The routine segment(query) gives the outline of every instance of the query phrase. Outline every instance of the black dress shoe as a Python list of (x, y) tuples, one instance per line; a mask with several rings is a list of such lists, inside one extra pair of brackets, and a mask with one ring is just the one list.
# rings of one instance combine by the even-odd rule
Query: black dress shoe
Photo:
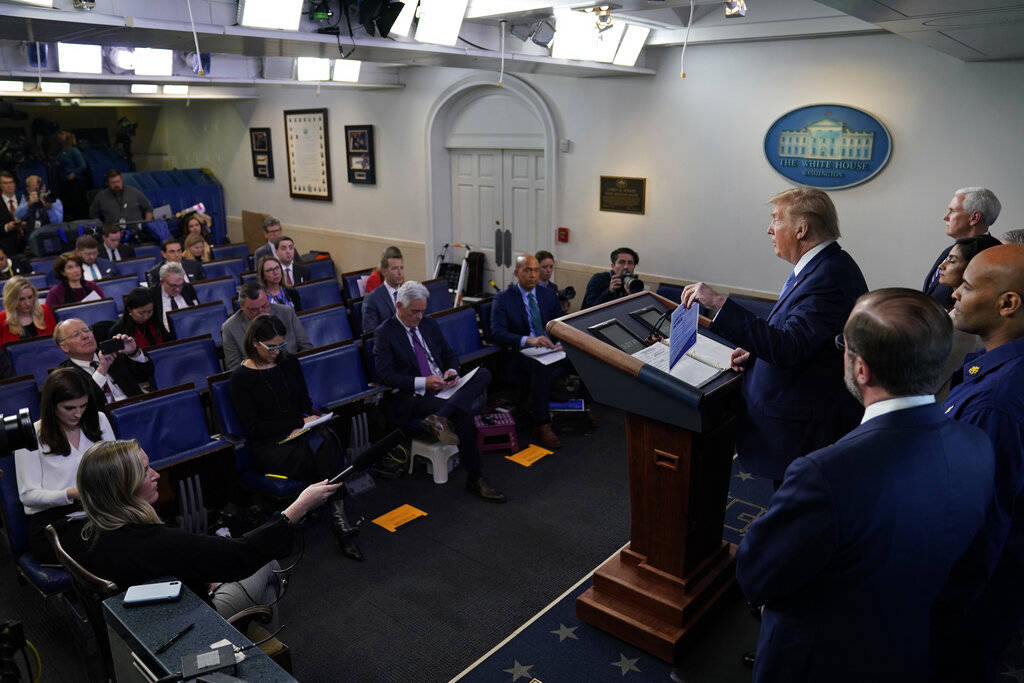
[(358, 527), (349, 521), (342, 498), (338, 497), (330, 499), (332, 529), (339, 541), (350, 536), (358, 535), (359, 531)]
[(344, 555), (356, 561), (364, 561), (364, 557), (354, 535), (345, 537), (339, 538), (339, 544)]
[(474, 481), (467, 480), (466, 489), (468, 492), (472, 493), (489, 502), (502, 503), (508, 502), (506, 496), (497, 489), (492, 486), (482, 477)]

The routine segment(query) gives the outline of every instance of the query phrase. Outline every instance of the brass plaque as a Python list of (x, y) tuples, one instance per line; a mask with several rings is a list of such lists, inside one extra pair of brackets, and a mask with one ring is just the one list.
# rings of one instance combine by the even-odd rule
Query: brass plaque
[(640, 178), (605, 176), (600, 176), (600, 189), (599, 210), (637, 214), (645, 214), (646, 178)]

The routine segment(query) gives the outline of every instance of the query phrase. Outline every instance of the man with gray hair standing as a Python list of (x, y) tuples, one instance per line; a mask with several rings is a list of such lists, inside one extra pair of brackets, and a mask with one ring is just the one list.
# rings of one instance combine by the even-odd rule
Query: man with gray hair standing
[[(944, 217), (946, 235), (954, 241), (961, 238), (974, 237), (988, 233), (989, 229), (995, 222), (1001, 210), (1001, 204), (992, 191), (981, 187), (958, 188), (953, 194)], [(948, 311), (952, 306), (952, 288), (939, 283), (939, 265), (945, 261), (953, 245), (951, 243), (939, 256), (926, 277), (922, 291), (938, 301)]]
[(486, 368), (479, 367), (474, 375), (449, 398), (445, 399), (436, 396), (441, 391), (454, 387), (459, 379), (457, 355), (444, 338), (439, 325), (434, 319), (424, 316), (429, 292), (420, 282), (407, 281), (397, 290), (396, 313), (378, 326), (374, 334), (375, 341), (374, 356), (378, 382), (398, 390), (388, 398), (386, 410), (389, 421), (399, 427), (422, 427), (433, 432), (442, 443), (459, 445), (460, 460), (467, 472), (466, 490), (487, 501), (501, 503), (506, 501), (505, 496), (483, 478), (474, 420), (492, 376)]
[(272, 216), (268, 216), (263, 223), (263, 230), (268, 243), (259, 247), (254, 253), (254, 262), (258, 262), (261, 257), (268, 256), (277, 257), (276, 250), (276, 243), (282, 236), (282, 229), (281, 222), (276, 218)]

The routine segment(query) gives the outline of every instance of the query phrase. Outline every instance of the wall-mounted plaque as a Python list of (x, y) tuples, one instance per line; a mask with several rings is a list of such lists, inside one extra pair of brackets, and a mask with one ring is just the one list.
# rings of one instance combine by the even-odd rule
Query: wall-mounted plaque
[(254, 177), (272, 179), (274, 175), (270, 128), (249, 128), (250, 136), (253, 171)]
[(796, 184), (828, 190), (848, 188), (870, 180), (884, 168), (891, 156), (892, 142), (890, 133), (881, 121), (867, 112), (848, 106), (833, 104), (821, 104), (802, 107), (788, 112), (775, 121), (765, 134), (764, 151), (769, 164), (779, 173)]
[(645, 214), (646, 178), (600, 176), (600, 187), (599, 210), (606, 211), (640, 214)]
[(331, 201), (332, 197), (330, 169), (328, 122), (327, 109), (310, 109), (284, 111), (289, 176), (290, 197)]
[(373, 125), (360, 125), (358, 126), (345, 126), (348, 179), (349, 183), (364, 184), (375, 184), (375, 163)]

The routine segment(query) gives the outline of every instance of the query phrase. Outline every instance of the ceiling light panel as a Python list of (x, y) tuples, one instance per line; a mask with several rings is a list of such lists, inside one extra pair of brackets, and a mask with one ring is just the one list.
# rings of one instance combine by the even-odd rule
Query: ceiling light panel
[(131, 84), (131, 94), (157, 94), (159, 89), (158, 85), (154, 84)]
[(58, 54), (58, 70), (64, 72), (102, 74), (102, 47), (98, 45), (63, 43), (58, 42), (57, 46)]
[(32, 6), (39, 7), (53, 8), (53, 0), (7, 0), (16, 4), (28, 5)]
[(296, 58), (296, 78), (301, 81), (329, 81), (331, 78), (331, 60), (327, 58), (303, 57)]
[(361, 68), (361, 61), (348, 59), (339, 59), (334, 61), (333, 80), (341, 82), (358, 82)]
[(501, 15), (518, 12), (523, 12), (551, 8), (553, 4), (551, 0), (546, 1), (540, 0), (472, 0), (467, 9), (465, 19), (471, 19)]
[(172, 76), (173, 51), (165, 49), (143, 48), (135, 48), (134, 53), (136, 75), (155, 76)]
[(0, 92), (22, 92), (24, 89), (24, 81), (0, 80)]
[(614, 64), (622, 66), (634, 66), (644, 45), (650, 32), (649, 28), (633, 25), (629, 25), (626, 30), (617, 52), (613, 61)]
[(555, 36), (553, 40), (551, 56), (555, 58), (594, 61), (599, 54), (598, 32), (593, 16), (589, 14), (569, 9), (557, 9), (555, 13)]
[(459, 33), (469, 0), (420, 0), (419, 19), (415, 36), (415, 40), (421, 42), (449, 46), (454, 46), (458, 39)]
[(239, 24), (245, 27), (275, 29), (294, 31), (298, 30), (302, 13), (303, 0), (239, 0), (237, 20)]
[(70, 82), (64, 82), (42, 81), (40, 85), (41, 92), (52, 94), (70, 94)]
[(167, 84), (162, 86), (163, 94), (167, 95), (186, 96), (189, 94), (189, 85), (185, 84)]

